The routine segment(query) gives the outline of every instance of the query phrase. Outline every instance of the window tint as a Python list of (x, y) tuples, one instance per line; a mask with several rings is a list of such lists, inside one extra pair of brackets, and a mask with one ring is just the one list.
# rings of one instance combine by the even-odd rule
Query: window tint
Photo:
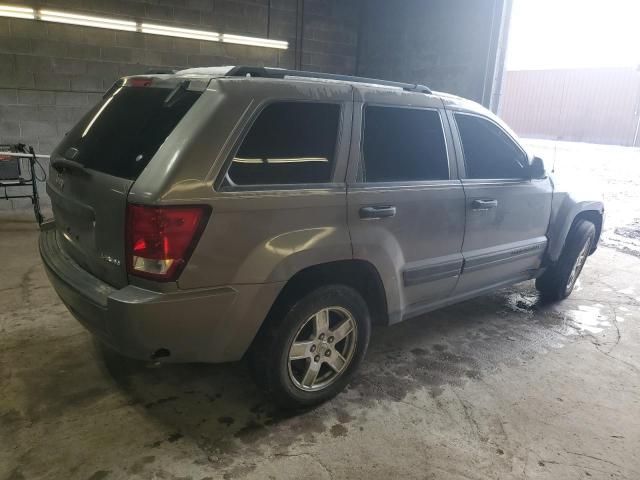
[(56, 150), (56, 154), (65, 156), (89, 168), (120, 177), (131, 179), (137, 178), (167, 137), (199, 97), (201, 93), (182, 89), (176, 90), (148, 87), (122, 87), (116, 89), (93, 108), (66, 136)]
[(393, 107), (367, 106), (365, 110), (364, 123), (363, 156), (362, 174), (365, 182), (375, 182), (435, 180), (449, 179), (448, 162), (444, 135), (438, 111)]
[(517, 179), (526, 177), (526, 166), (527, 160), (523, 153), (509, 136), (491, 122), (476, 116), (461, 114), (455, 114), (463, 148), (467, 178), (478, 179)]
[(331, 181), (340, 113), (340, 105), (334, 104), (291, 102), (279, 102), (267, 106), (258, 116), (242, 143), (229, 168), (224, 185), (263, 185), (325, 183)]

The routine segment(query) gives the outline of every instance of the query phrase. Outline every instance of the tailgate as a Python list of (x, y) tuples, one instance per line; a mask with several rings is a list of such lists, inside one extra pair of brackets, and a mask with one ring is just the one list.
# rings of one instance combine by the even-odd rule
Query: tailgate
[(192, 91), (190, 81), (132, 77), (120, 81), (104, 97), (67, 135), (51, 156), (51, 169), (47, 187), (62, 248), (78, 264), (103, 281), (115, 287), (122, 287), (128, 283), (125, 254), (125, 236), (127, 196), (132, 185), (176, 126), (201, 95), (202, 89)]
[(62, 172), (52, 171), (53, 181), (49, 182), (47, 190), (51, 199), (56, 228), (59, 233), (58, 237), (64, 251), (81, 266), (105, 282), (117, 287), (122, 287), (128, 283), (125, 262), (125, 221), (127, 195), (133, 181), (93, 171), (85, 171), (63, 170)]

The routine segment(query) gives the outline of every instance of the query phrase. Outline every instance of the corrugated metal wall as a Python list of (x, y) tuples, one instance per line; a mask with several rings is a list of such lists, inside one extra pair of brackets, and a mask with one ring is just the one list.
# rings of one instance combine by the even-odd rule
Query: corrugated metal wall
[(584, 69), (517, 71), (507, 72), (499, 115), (520, 135), (524, 137), (631, 146), (640, 144), (640, 135), (638, 131), (640, 108), (640, 72), (630, 68), (605, 68), (599, 69)]

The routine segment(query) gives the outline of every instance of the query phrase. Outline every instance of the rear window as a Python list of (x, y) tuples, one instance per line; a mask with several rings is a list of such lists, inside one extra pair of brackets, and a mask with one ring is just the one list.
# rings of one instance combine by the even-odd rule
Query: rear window
[(78, 162), (88, 168), (119, 177), (135, 180), (145, 167), (167, 137), (199, 97), (201, 92), (191, 91), (180, 88), (175, 90), (163, 88), (137, 87), (120, 87), (107, 96), (86, 115), (67, 135), (57, 150), (57, 154)]
[(293, 102), (272, 103), (262, 111), (254, 122), (233, 159), (225, 178), (224, 186), (283, 185), (325, 183), (330, 182), (332, 176), (337, 135), (340, 118), (340, 105), (336, 104)]

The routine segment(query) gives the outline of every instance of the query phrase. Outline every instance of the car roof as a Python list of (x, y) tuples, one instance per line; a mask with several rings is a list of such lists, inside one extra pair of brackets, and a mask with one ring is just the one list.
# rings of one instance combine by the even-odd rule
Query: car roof
[(321, 82), (336, 82), (345, 84), (360, 85), (382, 86), (402, 89), (403, 90), (430, 94), (431, 90), (425, 85), (362, 77), (357, 76), (316, 72), (269, 67), (249, 66), (219, 66), (215, 67), (209, 67), (193, 68), (177, 71), (174, 75), (181, 76), (208, 76), (212, 78), (229, 77), (235, 77), (264, 78), (294, 80), (299, 79)]
[(204, 80), (218, 79), (216, 80), (260, 78), (279, 79), (295, 83), (299, 82), (310, 83), (350, 85), (358, 89), (375, 89), (399, 91), (416, 94), (426, 94), (439, 97), (447, 108), (472, 112), (493, 117), (492, 113), (481, 105), (465, 98), (439, 91), (433, 91), (424, 85), (353, 76), (267, 67), (245, 66), (228, 66), (197, 67), (175, 71), (150, 71), (146, 76), (151, 75), (166, 78), (184, 78)]

